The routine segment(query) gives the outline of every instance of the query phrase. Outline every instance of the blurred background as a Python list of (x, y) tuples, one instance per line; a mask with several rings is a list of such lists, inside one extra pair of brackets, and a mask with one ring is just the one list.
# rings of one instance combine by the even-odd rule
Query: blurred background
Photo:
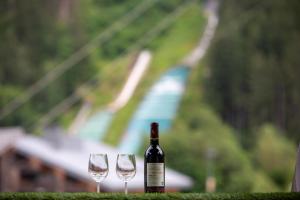
[[(121, 152), (131, 152), (141, 158), (137, 163), (143, 163), (143, 153), (149, 142), (149, 122), (156, 121), (160, 123), (160, 143), (166, 154), (166, 164), (170, 173), (167, 177), (167, 191), (204, 192), (261, 192), (290, 191), (300, 134), (300, 56), (300, 2), (296, 0), (283, 1), (279, 0), (245, 0), (241, 1), (229, 0), (163, 0), (128, 0), (124, 1), (110, 0), (28, 0), (1, 0), (0, 8), (0, 191), (95, 191), (95, 184), (87, 175), (88, 154), (94, 151), (104, 151), (111, 155)], [(122, 182), (112, 175), (103, 182), (103, 191), (122, 191)], [(143, 192), (143, 172), (139, 170), (129, 189), (136, 192)], [(111, 169), (110, 174), (116, 173)]]

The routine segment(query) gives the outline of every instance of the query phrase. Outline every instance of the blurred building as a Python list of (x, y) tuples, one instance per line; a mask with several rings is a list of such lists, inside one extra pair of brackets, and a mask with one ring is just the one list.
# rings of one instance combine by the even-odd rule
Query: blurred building
[[(76, 137), (68, 136), (54, 132), (43, 137), (39, 137), (26, 134), (21, 128), (2, 128), (0, 131), (0, 191), (67, 191), (71, 192), (80, 191), (95, 191), (96, 187), (95, 183), (90, 177), (88, 173), (88, 161), (90, 153), (107, 153), (109, 158), (109, 165), (110, 169), (108, 177), (101, 183), (101, 191), (116, 192), (123, 191), (124, 183), (117, 176), (115, 172), (115, 165), (118, 152), (117, 150), (108, 145), (87, 140), (82, 140)], [(178, 191), (192, 187), (192, 182), (190, 178), (184, 175), (166, 168), (166, 187), (167, 191)], [(144, 164), (142, 159), (137, 158), (137, 173), (134, 179), (129, 182), (128, 187), (131, 192), (144, 192)]]

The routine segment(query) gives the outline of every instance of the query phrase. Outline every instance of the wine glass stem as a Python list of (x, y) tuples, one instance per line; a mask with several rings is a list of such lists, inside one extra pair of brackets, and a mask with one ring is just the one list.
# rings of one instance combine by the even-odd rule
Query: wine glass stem
[(100, 193), (100, 182), (97, 182), (97, 193)]
[(127, 186), (127, 181), (125, 181), (125, 195), (129, 194), (128, 193)]

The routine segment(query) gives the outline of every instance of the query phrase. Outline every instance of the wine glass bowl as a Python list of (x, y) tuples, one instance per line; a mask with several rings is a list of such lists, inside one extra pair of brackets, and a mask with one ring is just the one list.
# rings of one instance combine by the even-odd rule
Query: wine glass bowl
[(89, 160), (88, 171), (92, 178), (97, 184), (97, 192), (100, 192), (100, 182), (104, 180), (107, 176), (109, 171), (108, 161), (107, 154), (90, 154)]
[(135, 176), (136, 172), (136, 166), (135, 155), (133, 154), (118, 154), (117, 158), (116, 169), (116, 173), (119, 178), (125, 182), (125, 194), (127, 194), (127, 182), (129, 181)]

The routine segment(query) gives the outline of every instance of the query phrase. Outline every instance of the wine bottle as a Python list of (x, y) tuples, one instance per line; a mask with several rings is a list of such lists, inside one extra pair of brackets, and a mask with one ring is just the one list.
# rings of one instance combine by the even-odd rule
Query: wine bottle
[(150, 141), (150, 145), (146, 151), (145, 150), (144, 161), (144, 184), (145, 192), (150, 193), (155, 192), (160, 193), (164, 193), (165, 191), (165, 166), (164, 153), (162, 149), (159, 145), (159, 132), (158, 134), (159, 127), (158, 123), (153, 122), (152, 124), (151, 122)]

